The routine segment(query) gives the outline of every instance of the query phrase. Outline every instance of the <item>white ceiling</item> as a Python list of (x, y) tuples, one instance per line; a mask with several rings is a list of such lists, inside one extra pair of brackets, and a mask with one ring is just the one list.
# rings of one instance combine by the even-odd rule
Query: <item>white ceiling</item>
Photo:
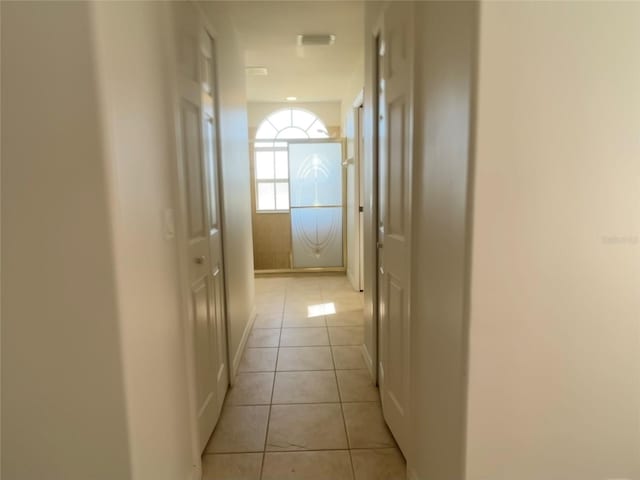
[[(283, 102), (287, 96), (295, 96), (300, 101), (339, 101), (347, 94), (346, 90), (354, 77), (361, 77), (364, 51), (363, 42), (364, 7), (362, 2), (339, 1), (269, 1), (249, 2), (237, 1), (228, 3), (228, 9), (245, 50), (245, 66), (266, 66), (270, 73), (265, 77), (247, 76), (248, 100), (254, 102)], [(336, 40), (333, 46), (297, 47), (297, 34), (336, 34)]]

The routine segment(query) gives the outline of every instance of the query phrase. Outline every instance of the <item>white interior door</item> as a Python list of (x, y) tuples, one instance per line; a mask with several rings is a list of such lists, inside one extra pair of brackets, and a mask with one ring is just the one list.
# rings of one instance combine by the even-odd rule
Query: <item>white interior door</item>
[(209, 266), (212, 284), (211, 292), (212, 296), (210, 302), (214, 315), (213, 321), (215, 326), (215, 358), (218, 411), (222, 408), (229, 382), (227, 344), (223, 254), (220, 207), (219, 176), (220, 161), (219, 152), (216, 96), (217, 92), (217, 77), (215, 57), (215, 42), (208, 32), (203, 28), (201, 32), (200, 56), (202, 77), (201, 81), (202, 89), (202, 124), (207, 177), (208, 185), (207, 193), (209, 208), (208, 232), (210, 259)]
[(386, 11), (379, 46), (379, 94), (378, 208), (378, 277), (379, 361), (379, 382), (384, 416), (401, 449), (406, 452), (409, 427), (410, 331), (409, 299), (410, 291), (409, 264), (410, 260), (411, 190), (411, 136), (412, 16), (409, 2), (392, 2)]
[(217, 130), (214, 42), (205, 28), (199, 13), (192, 4), (177, 2), (175, 8), (177, 53), (178, 57), (179, 131), (178, 136), (181, 186), (185, 205), (188, 269), (190, 299), (190, 328), (193, 344), (199, 447), (204, 449), (218, 419), (228, 384), (228, 373), (221, 232), (220, 221)]

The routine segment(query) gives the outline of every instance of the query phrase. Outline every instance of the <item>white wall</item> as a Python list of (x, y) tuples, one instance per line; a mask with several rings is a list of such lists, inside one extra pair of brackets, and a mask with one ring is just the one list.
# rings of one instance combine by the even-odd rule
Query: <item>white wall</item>
[(300, 108), (308, 110), (314, 113), (324, 122), (327, 127), (335, 127), (341, 125), (341, 102), (277, 102), (273, 103), (269, 102), (252, 102), (248, 104), (248, 115), (249, 127), (257, 128), (264, 119), (270, 114), (278, 110), (288, 108)]
[(225, 276), (227, 292), (227, 309), (230, 357), (232, 362), (232, 377), (234, 376), (255, 317), (255, 294), (252, 237), (249, 157), (248, 148), (248, 128), (244, 62), (242, 50), (226, 10), (225, 2), (202, 2), (202, 6), (216, 33), (216, 44), (220, 98), (221, 137), (224, 230), (223, 235), (225, 262)]
[(365, 68), (364, 61), (364, 49), (353, 67), (353, 72), (351, 76), (346, 82), (343, 97), (341, 104), (341, 123), (343, 136), (346, 136), (346, 130), (347, 126), (346, 122), (348, 117), (352, 114), (354, 100), (360, 95), (364, 87), (364, 72)]
[[(178, 293), (175, 240), (164, 237), (164, 209), (175, 209), (172, 113), (168, 93), (166, 4), (145, 2), (51, 3), (2, 3), (2, 207), (2, 325), (2, 475), (11, 480), (137, 479), (172, 480), (195, 478), (199, 455), (193, 456), (181, 315)], [(220, 32), (218, 48), (220, 74), (226, 265), (231, 356), (238, 359), (254, 313), (246, 108), (241, 55), (223, 17), (212, 18)]]
[(476, 41), (477, 5), (472, 2), (417, 2), (414, 8), (415, 26), (414, 155), (412, 222), (413, 244), (411, 268), (411, 372), (412, 450), (407, 453), (408, 468), (416, 480), (437, 479), (458, 480), (463, 478), (465, 427), (467, 316), (466, 310), (469, 230), (468, 219), (468, 197), (472, 150), (470, 144), (472, 134), (474, 65)]
[(112, 267), (113, 246), (94, 69), (89, 3), (2, 3), (2, 208), (2, 476), (7, 480), (71, 480), (87, 478), (110, 480), (131, 478), (129, 444), (114, 271)]
[(133, 479), (186, 479), (192, 476), (192, 444), (183, 324), (177, 266), (176, 240), (164, 238), (164, 209), (176, 210), (174, 194), (174, 136), (165, 46), (169, 43), (163, 31), (165, 10), (160, 2), (98, 2), (94, 4), (95, 56), (98, 66), (105, 144), (114, 245), (114, 263), (126, 390), (128, 426)]
[(631, 2), (503, 3), (482, 3), (480, 46), (471, 319), (467, 480), (614, 479), (640, 479), (640, 192), (640, 4)]

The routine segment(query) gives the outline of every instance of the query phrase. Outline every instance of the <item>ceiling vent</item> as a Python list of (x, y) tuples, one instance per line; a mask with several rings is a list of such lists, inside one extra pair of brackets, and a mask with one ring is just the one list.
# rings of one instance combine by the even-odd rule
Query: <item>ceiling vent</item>
[(297, 46), (329, 46), (335, 44), (336, 36), (332, 34), (302, 34), (297, 36)]
[(266, 67), (260, 66), (249, 66), (247, 67), (246, 68), (246, 74), (250, 76), (267, 76), (268, 74), (268, 70)]

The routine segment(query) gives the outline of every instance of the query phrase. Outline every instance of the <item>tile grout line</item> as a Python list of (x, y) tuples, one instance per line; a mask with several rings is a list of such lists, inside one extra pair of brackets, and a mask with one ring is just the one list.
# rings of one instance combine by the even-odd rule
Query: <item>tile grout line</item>
[[(258, 403), (236, 404), (229, 404), (229, 406), (261, 406), (278, 405), (276, 406), (285, 405), (312, 405), (333, 404), (337, 404), (341, 403), (346, 404), (363, 403), (380, 404), (379, 400), (359, 400), (355, 401), (326, 401), (304, 402), (296, 402), (280, 403), (282, 402), (266, 404), (268, 403)], [(281, 372), (263, 372), (266, 373), (283, 373)], [(302, 371), (299, 373), (306, 372), (307, 371)], [(330, 372), (328, 371), (322, 371), (325, 372)]]
[[(356, 480), (355, 469), (353, 462), (351, 443), (346, 423), (346, 419), (344, 411), (344, 403), (342, 398), (342, 394), (339, 383), (337, 374), (338, 370), (336, 367), (334, 352), (334, 346), (329, 332), (329, 338), (331, 346), (330, 350), (334, 367), (334, 373), (336, 381), (340, 403), (340, 407), (342, 415), (345, 433), (347, 439), (347, 443), (349, 459), (350, 463), (352, 476), (353, 480)], [(324, 299), (324, 293), (323, 295), (323, 301)]]
[(282, 372), (296, 372), (309, 371), (314, 372), (331, 371), (335, 370), (340, 371), (369, 371), (365, 368), (342, 368), (336, 369), (330, 368), (332, 369), (310, 369), (288, 370), (248, 370), (240, 372), (236, 375), (242, 375), (260, 373), (271, 373), (275, 371)]
[(287, 294), (285, 288), (285, 292), (283, 297), (282, 306), (281, 322), (280, 331), (278, 338), (278, 345), (276, 355), (276, 361), (274, 367), (272, 386), (271, 396), (269, 404), (269, 410), (267, 418), (267, 423), (266, 428), (264, 445), (262, 455), (262, 460), (260, 470), (260, 479), (263, 479), (264, 468), (266, 457), (266, 449), (269, 436), (269, 430), (272, 408), (273, 397), (275, 388), (275, 384), (277, 372), (277, 366), (279, 358), (279, 353), (282, 334), (282, 322), (284, 314), (284, 310), (286, 303), (286, 298)]
[[(358, 451), (370, 451), (393, 450), (398, 450), (398, 447), (394, 446), (390, 447), (388, 446), (379, 446), (373, 447), (338, 448), (313, 449), (303, 450), (300, 449), (296, 450), (274, 450), (265, 453), (295, 453), (318, 452), (325, 452), (329, 451), (332, 452), (351, 451), (349, 450)], [(210, 456), (233, 455), (259, 454), (265, 452), (257, 450), (250, 450), (248, 451), (218, 452), (204, 452), (201, 457)]]
[(337, 370), (335, 367), (335, 359), (333, 353), (333, 348), (330, 348), (333, 366), (334, 366), (334, 370), (333, 370), (336, 383), (336, 387), (338, 391), (338, 395), (340, 403), (340, 409), (343, 421), (343, 425), (347, 442), (347, 446), (352, 475), (352, 479), (355, 480), (355, 469), (353, 464), (353, 460), (351, 450), (351, 444), (346, 423), (346, 420), (344, 412), (342, 397), (340, 386), (337, 375)]

